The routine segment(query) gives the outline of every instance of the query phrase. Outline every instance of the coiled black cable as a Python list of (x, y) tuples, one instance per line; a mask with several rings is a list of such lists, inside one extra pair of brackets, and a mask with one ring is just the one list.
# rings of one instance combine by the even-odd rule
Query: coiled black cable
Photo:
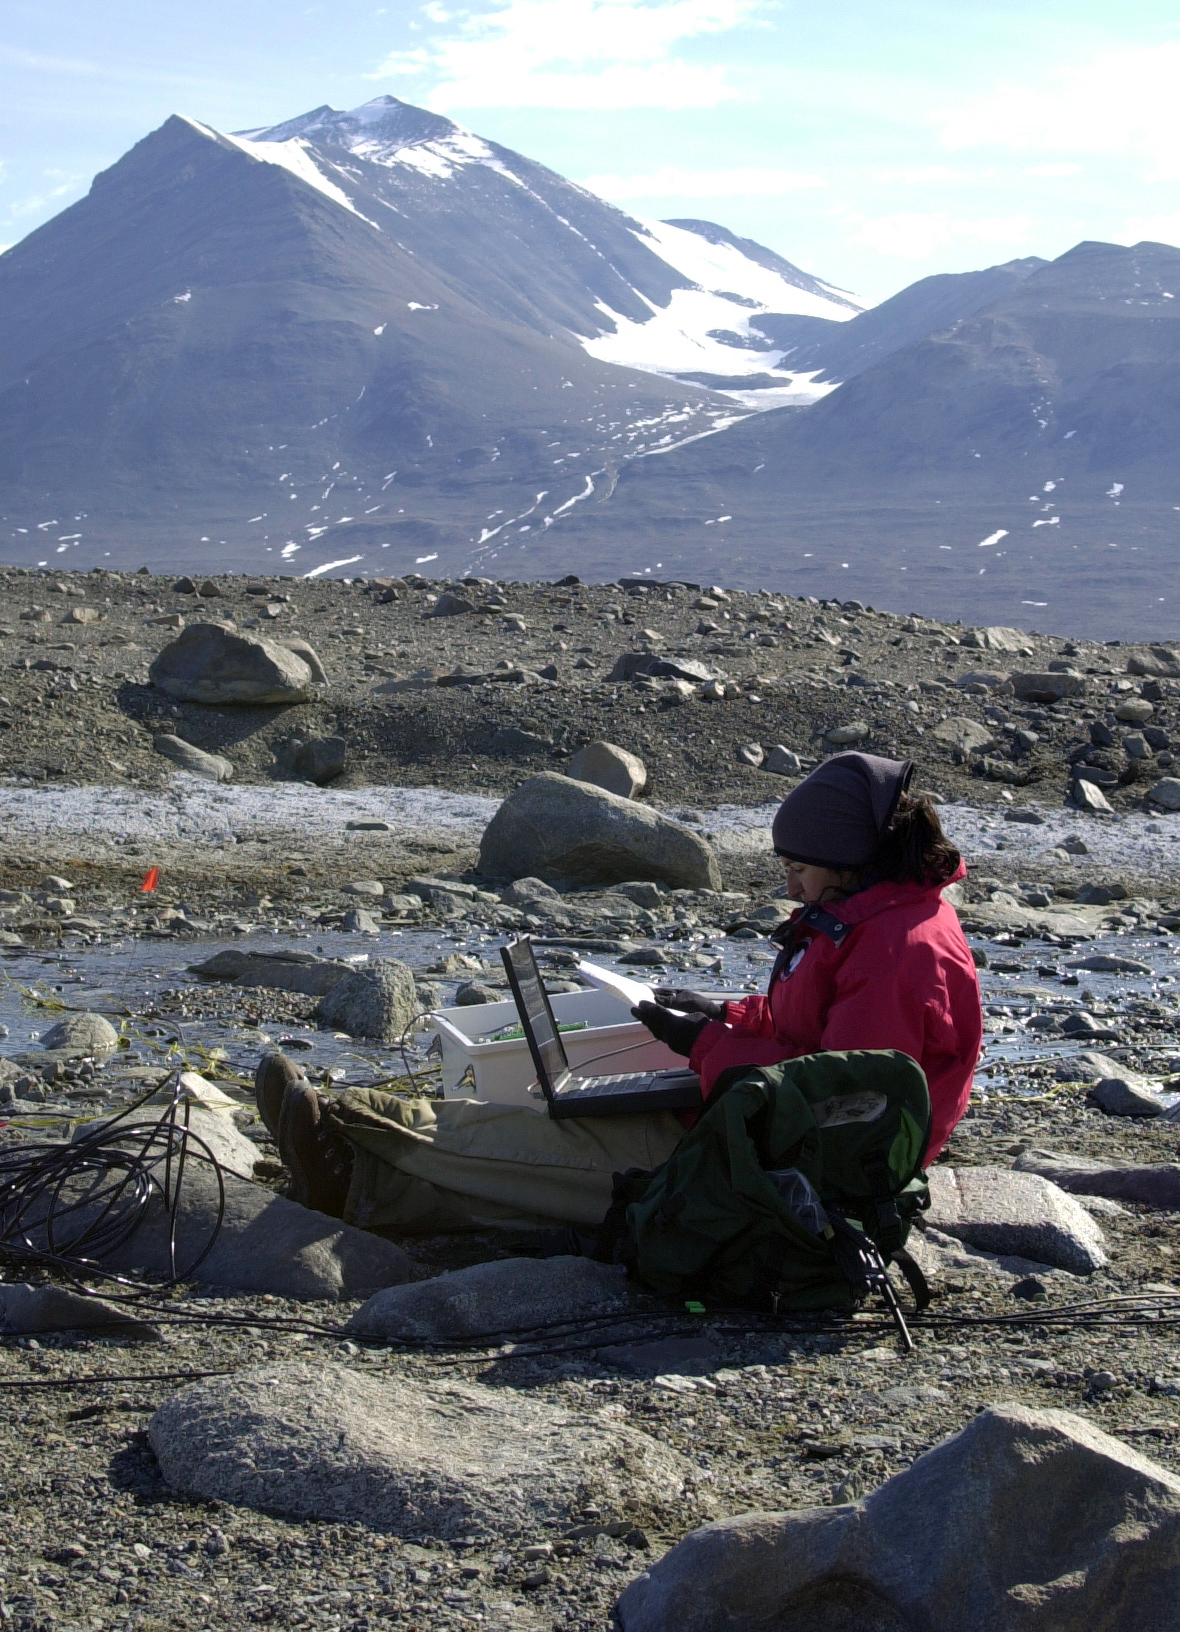
[[(71, 1142), (43, 1141), (0, 1149), (0, 1258), (57, 1271), (71, 1282), (96, 1278), (120, 1287), (124, 1295), (149, 1297), (190, 1278), (211, 1251), (225, 1216), (225, 1178), (213, 1151), (189, 1125), (191, 1102), (185, 1097), (176, 1072), (169, 1101), (156, 1121), (130, 1120), (159, 1090), (154, 1089), (94, 1130)], [(157, 1200), (167, 1213), (168, 1274), (145, 1284), (118, 1273), (106, 1263), (137, 1234)], [(216, 1178), (218, 1197), (214, 1218), (187, 1262), (178, 1263), (177, 1236), (186, 1168), (190, 1158), (206, 1165)], [(93, 1292), (91, 1287), (76, 1285), (78, 1291)]]

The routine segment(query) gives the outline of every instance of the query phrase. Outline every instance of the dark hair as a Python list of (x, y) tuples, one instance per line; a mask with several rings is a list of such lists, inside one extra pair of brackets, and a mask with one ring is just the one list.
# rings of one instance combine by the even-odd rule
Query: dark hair
[(943, 833), (936, 808), (926, 795), (902, 793), (894, 813), (873, 854), (857, 872), (862, 889), (871, 881), (912, 882), (922, 884), (945, 884), (959, 868), (962, 856)]

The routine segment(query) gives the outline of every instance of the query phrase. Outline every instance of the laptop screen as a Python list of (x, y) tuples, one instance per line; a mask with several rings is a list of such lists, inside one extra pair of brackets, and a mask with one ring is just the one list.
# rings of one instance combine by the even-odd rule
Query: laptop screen
[(531, 943), (525, 938), (505, 946), (502, 955), (516, 998), (518, 1010), (543, 1088), (555, 1088), (568, 1069), (568, 1062)]

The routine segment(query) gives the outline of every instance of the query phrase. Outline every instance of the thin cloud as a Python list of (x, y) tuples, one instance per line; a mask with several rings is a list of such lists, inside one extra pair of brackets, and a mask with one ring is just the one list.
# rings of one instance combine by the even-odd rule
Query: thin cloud
[(934, 115), (943, 146), (952, 150), (987, 147), (1029, 152), (1138, 156), (1149, 166), (1147, 180), (1180, 180), (1180, 101), (1175, 93), (1180, 76), (1180, 40), (1106, 51), (1090, 60), (1039, 73), (1034, 80), (1006, 82)]
[(694, 171), (665, 166), (657, 171), (632, 175), (600, 174), (585, 178), (582, 185), (599, 196), (614, 201), (654, 198), (709, 199), (742, 196), (774, 197), (825, 186), (821, 176), (778, 169), (753, 167)]
[(1146, 241), (1180, 246), (1180, 211), (1167, 214), (1131, 218), (1125, 225), (1120, 241), (1128, 245)]
[(917, 261), (925, 260), (936, 253), (967, 241), (1002, 250), (1018, 246), (1026, 242), (1033, 228), (1033, 219), (1026, 215), (964, 219), (937, 212), (900, 212), (876, 217), (848, 213), (843, 216), (849, 242), (887, 257)]
[(714, 106), (742, 94), (724, 63), (687, 61), (679, 53), (683, 46), (758, 21), (766, 0), (509, 0), (489, 12), (459, 11), (450, 16), (438, 5), (426, 6), (424, 16), (440, 31), (415, 50), (393, 52), (368, 78), (381, 80), (429, 74), (434, 81), (426, 100), (435, 111), (482, 107), (586, 109), (612, 110), (639, 106), (672, 109)]

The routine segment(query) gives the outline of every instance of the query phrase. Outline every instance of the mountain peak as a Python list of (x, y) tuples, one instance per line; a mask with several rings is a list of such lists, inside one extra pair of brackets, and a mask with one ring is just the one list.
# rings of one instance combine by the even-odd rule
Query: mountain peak
[(236, 132), (237, 136), (250, 141), (280, 142), (301, 138), (323, 145), (342, 146), (352, 151), (377, 145), (393, 149), (450, 139), (466, 133), (452, 121), (389, 95), (382, 95), (351, 110), (339, 111), (326, 104), (278, 125)]

